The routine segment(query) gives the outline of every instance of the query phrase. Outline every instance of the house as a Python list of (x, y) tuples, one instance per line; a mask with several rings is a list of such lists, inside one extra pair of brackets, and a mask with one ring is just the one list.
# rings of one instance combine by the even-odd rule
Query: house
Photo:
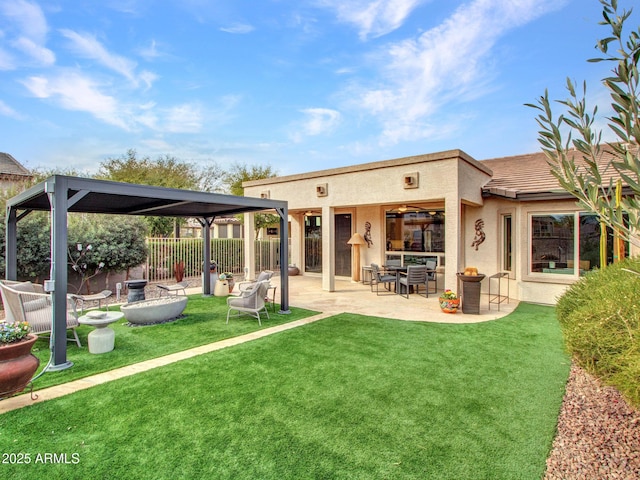
[[(541, 153), (478, 161), (459, 149), (442, 152), (246, 182), (243, 186), (246, 196), (281, 199), (288, 202), (291, 240), (290, 263), (298, 265), (302, 274), (321, 276), (323, 290), (334, 291), (336, 277), (358, 278), (349, 238), (359, 232), (368, 243), (360, 248), (360, 264), (423, 264), (430, 260), (437, 262), (440, 288), (458, 289), (457, 273), (472, 265), (488, 277), (481, 284), (485, 293), (491, 281), (493, 293), (498, 287), (491, 275), (504, 273), (502, 291), (508, 290), (511, 297), (524, 301), (553, 304), (562, 292), (588, 270), (599, 267), (600, 226), (595, 217), (579, 209), (574, 198), (560, 188)], [(253, 222), (247, 220), (245, 228), (252, 229)], [(254, 234), (245, 232), (248, 239)]]
[(33, 178), (32, 173), (22, 165), (13, 157), (7, 153), (0, 152), (0, 190), (5, 191), (13, 187), (21, 185), (29, 181)]
[[(229, 238), (238, 239), (243, 238), (243, 232), (241, 220), (234, 216), (226, 216), (222, 217), (216, 217), (211, 226), (211, 238)], [(186, 226), (181, 227), (181, 236), (185, 237), (202, 238), (202, 225), (195, 219), (189, 218), (187, 222)]]

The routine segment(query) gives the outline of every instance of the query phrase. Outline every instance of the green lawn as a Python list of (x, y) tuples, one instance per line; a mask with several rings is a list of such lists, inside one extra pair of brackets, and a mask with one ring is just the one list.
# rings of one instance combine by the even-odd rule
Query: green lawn
[[(231, 318), (229, 324), (225, 324), (227, 311), (226, 297), (204, 297), (200, 294), (190, 296), (183, 318), (173, 322), (158, 325), (138, 327), (128, 327), (124, 319), (109, 326), (116, 332), (115, 349), (107, 354), (94, 355), (88, 352), (87, 336), (94, 328), (83, 324), (77, 329), (82, 344), (79, 348), (75, 342), (67, 342), (67, 359), (75, 364), (72, 368), (57, 372), (46, 373), (34, 382), (35, 390), (68, 382), (80, 378), (195, 347), (296, 320), (316, 314), (317, 312), (290, 307), (291, 314), (279, 314), (277, 307), (275, 312), (269, 311), (270, 319), (262, 318), (262, 326), (258, 325), (257, 319), (247, 316)], [(47, 364), (50, 354), (48, 338), (41, 338), (34, 346), (33, 353), (40, 358), (40, 371)]]
[[(553, 308), (521, 304), (515, 312), (500, 320), (480, 324), (458, 325), (409, 322), (345, 314), (85, 390), (71, 395), (0, 415), (0, 443), (3, 453), (28, 454), (31, 464), (1, 464), (2, 478), (26, 478), (272, 479), (343, 478), (358, 479), (541, 479), (552, 442), (570, 363), (565, 351)], [(58, 455), (45, 464), (45, 453)]]

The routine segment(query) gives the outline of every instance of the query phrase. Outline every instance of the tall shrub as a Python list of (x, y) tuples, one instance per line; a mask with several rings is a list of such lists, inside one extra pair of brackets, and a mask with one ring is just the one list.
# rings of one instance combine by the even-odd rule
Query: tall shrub
[(571, 286), (559, 300), (557, 304), (557, 313), (563, 332), (567, 348), (577, 363), (607, 383), (616, 387), (632, 403), (640, 408), (640, 295), (640, 276), (633, 274), (626, 270), (640, 270), (640, 258), (636, 257), (607, 267), (601, 270), (594, 270)]

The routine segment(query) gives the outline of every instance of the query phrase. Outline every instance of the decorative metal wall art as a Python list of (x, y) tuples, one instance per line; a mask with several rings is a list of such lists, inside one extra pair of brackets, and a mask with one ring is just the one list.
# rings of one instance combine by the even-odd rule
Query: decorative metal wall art
[(471, 246), (478, 250), (479, 245), (485, 241), (486, 236), (483, 230), (484, 226), (484, 222), (481, 218), (475, 221), (475, 236)]
[(371, 235), (371, 224), (368, 220), (366, 223), (365, 221), (365, 231), (364, 238), (367, 243), (369, 249), (373, 246), (373, 243)]

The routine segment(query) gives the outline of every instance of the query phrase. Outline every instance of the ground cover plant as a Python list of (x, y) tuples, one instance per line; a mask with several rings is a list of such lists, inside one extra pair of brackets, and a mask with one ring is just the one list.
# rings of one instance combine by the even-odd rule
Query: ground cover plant
[[(500, 320), (478, 324), (459, 325), (410, 322), (343, 314), (233, 347), (200, 356), (0, 416), (0, 440), (4, 451), (30, 457), (30, 463), (2, 465), (3, 476), (10, 478), (129, 478), (304, 479), (308, 478), (481, 479), (541, 479), (552, 441), (570, 365), (553, 308), (521, 304), (515, 312)], [(43, 452), (56, 453), (67, 462), (36, 462)]]
[(616, 387), (635, 408), (640, 408), (640, 298), (637, 294), (640, 290), (640, 277), (626, 270), (640, 271), (640, 257), (635, 257), (590, 273), (572, 285), (557, 302), (557, 313), (568, 349), (578, 364), (607, 384)]
[[(248, 315), (230, 319), (229, 324), (225, 324), (227, 311), (226, 297), (204, 297), (200, 294), (190, 296), (182, 318), (174, 322), (150, 326), (128, 327), (125, 319), (109, 325), (115, 332), (115, 347), (113, 351), (106, 354), (95, 355), (88, 352), (87, 336), (94, 328), (82, 324), (77, 330), (83, 347), (79, 347), (70, 341), (67, 346), (67, 359), (74, 363), (73, 367), (59, 372), (46, 373), (34, 381), (35, 390), (56, 385), (135, 363), (252, 332), (261, 329), (297, 320), (318, 313), (312, 311), (296, 308), (290, 308), (291, 314), (279, 314), (277, 308), (275, 312), (269, 311), (270, 320), (263, 319), (261, 327), (256, 320)], [(48, 338), (42, 337), (35, 345), (32, 352), (40, 358), (40, 371), (47, 364), (50, 354)], [(118, 305), (110, 308), (119, 309)]]

